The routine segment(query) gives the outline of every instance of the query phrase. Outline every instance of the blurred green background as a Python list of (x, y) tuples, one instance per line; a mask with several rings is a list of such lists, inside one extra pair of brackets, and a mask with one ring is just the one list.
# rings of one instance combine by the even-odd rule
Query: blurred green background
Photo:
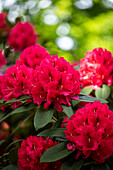
[(0, 0), (0, 12), (4, 11), (8, 11), (8, 20), (14, 24), (17, 17), (21, 17), (24, 21), (28, 20), (33, 23), (35, 27), (38, 34), (38, 41), (42, 46), (46, 47), (48, 51), (52, 54), (57, 54), (63, 57), (70, 62), (84, 57), (84, 53), (87, 51), (97, 47), (102, 47), (107, 49), (113, 52), (113, 0)]

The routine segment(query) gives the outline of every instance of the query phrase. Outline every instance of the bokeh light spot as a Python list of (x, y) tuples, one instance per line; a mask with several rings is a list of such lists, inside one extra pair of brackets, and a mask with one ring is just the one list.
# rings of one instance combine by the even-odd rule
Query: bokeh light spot
[(62, 37), (57, 38), (56, 43), (59, 48), (65, 51), (71, 50), (74, 46), (74, 40), (70, 37), (66, 36), (62, 36)]

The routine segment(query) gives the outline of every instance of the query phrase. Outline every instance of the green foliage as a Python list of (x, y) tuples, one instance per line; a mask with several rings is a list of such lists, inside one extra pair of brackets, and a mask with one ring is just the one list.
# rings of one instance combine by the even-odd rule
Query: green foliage
[(79, 101), (91, 102), (96, 101), (100, 101), (102, 103), (108, 103), (108, 101), (104, 100), (104, 99), (92, 97), (87, 95), (85, 95), (81, 93), (81, 96), (79, 96)]
[(3, 170), (19, 170), (19, 168), (16, 164), (12, 164), (2, 169)]
[(57, 145), (52, 147), (46, 151), (45, 151), (40, 160), (40, 162), (51, 162), (56, 161), (65, 157), (71, 154), (73, 151), (69, 151), (67, 148), (67, 142), (63, 142)]
[(71, 106), (68, 106), (62, 105), (63, 109), (63, 111), (69, 118), (74, 114)]
[(39, 109), (38, 108), (34, 118), (34, 126), (36, 130), (37, 130), (44, 127), (45, 126), (51, 121), (54, 111), (54, 109), (47, 110), (43, 108), (43, 107), (42, 105)]
[(44, 131), (43, 131), (36, 136), (40, 136), (47, 137), (45, 136), (50, 137), (57, 137), (55, 136), (59, 137), (57, 136), (64, 137), (65, 135), (64, 130), (66, 130), (66, 128), (51, 128), (53, 129), (48, 129)]
[(92, 170), (110, 170), (110, 169), (107, 163), (102, 163), (104, 164), (92, 166), (91, 169)]
[[(112, 20), (113, 16), (113, 12), (110, 6), (104, 3), (106, 1), (100, 0), (93, 0), (92, 6), (83, 9), (82, 6), (78, 7), (74, 3), (78, 0), (68, 0), (70, 1), (62, 0), (51, 0), (49, 5), (46, 7), (40, 5), (41, 0), (23, 0), (19, 0), (15, 1), (13, 5), (5, 6), (5, 0), (2, 0), (3, 4), (0, 7), (5, 11), (9, 12), (9, 26), (12, 27), (20, 20), (29, 21), (33, 24), (38, 34), (38, 43), (43, 46), (49, 51), (51, 55), (56, 55), (64, 57), (67, 61), (71, 62), (74, 60), (78, 60), (84, 57), (85, 52), (94, 48), (101, 47), (105, 48), (113, 53), (113, 24)], [(28, 136), (32, 135), (43, 136), (51, 137), (52, 139), (56, 140), (61, 143), (49, 149), (43, 154), (41, 158), (41, 162), (51, 162), (56, 161), (63, 158), (63, 162), (61, 170), (79, 170), (81, 167), (86, 169), (91, 167), (91, 170), (110, 170), (107, 163), (99, 165), (95, 165), (95, 161), (83, 161), (83, 159), (75, 160), (76, 151), (69, 151), (67, 148), (67, 143), (64, 132), (65, 128), (61, 128), (61, 125), (64, 119), (65, 114), (70, 118), (78, 107), (78, 103), (82, 101), (87, 102), (99, 101), (103, 103), (107, 103), (113, 111), (113, 96), (112, 94), (113, 88), (106, 85), (104, 85), (98, 89), (94, 92), (91, 86), (89, 87), (85, 87), (81, 90), (81, 94), (79, 96), (79, 100), (73, 100), (69, 102), (73, 105), (69, 106), (62, 105), (63, 109), (62, 113), (58, 113), (53, 109), (45, 110), (42, 105), (40, 108), (36, 104), (32, 103), (26, 103), (27, 99), (33, 99), (27, 95), (17, 98), (19, 99), (13, 99), (6, 102), (2, 99), (0, 101), (0, 108), (6, 106), (6, 110), (4, 114), (1, 110), (0, 113), (0, 122), (6, 121), (10, 126), (8, 130), (9, 136), (4, 140), (0, 140), (0, 147), (5, 149), (8, 153), (6, 153), (0, 157), (0, 161), (2, 160), (4, 165), (0, 162), (0, 169), (3, 168), (3, 170), (19, 170), (19, 167), (16, 165), (18, 160), (17, 155), (17, 150), (20, 146), (20, 142)], [(11, 65), (15, 64), (16, 59), (19, 57), (20, 53), (13, 53), (5, 43), (6, 40), (1, 39), (0, 44), (0, 49), (5, 49), (4, 54), (7, 59), (7, 66), (3, 67), (4, 71)], [(63, 49), (58, 43), (58, 38), (63, 38), (61, 37), (66, 37), (70, 38), (74, 44), (70, 49)], [(23, 105), (14, 110), (12, 107), (13, 102), (16, 102), (19, 101), (23, 103)], [(12, 13), (16, 11), (18, 14), (18, 18)], [(14, 22), (10, 22), (13, 17), (15, 17)], [(95, 97), (87, 96), (90, 94), (95, 95)], [(74, 67), (78, 71), (79, 65)], [(62, 43), (65, 47), (66, 42)], [(15, 3), (15, 9), (12, 8)], [(110, 104), (105, 100), (107, 99), (110, 103)], [(34, 126), (32, 125), (34, 120)], [(20, 139), (14, 139), (20, 137)], [(36, 115), (33, 117), (34, 113)], [(38, 131), (38, 135), (37, 134), (37, 129)], [(72, 158), (72, 154), (74, 155)], [(4, 166), (8, 166), (4, 168)]]
[(102, 87), (101, 87), (96, 90), (95, 91), (95, 96), (98, 98), (107, 99), (109, 97), (110, 93), (110, 87), (104, 84), (103, 83)]
[(81, 91), (81, 93), (88, 95), (93, 91), (93, 90), (92, 86), (87, 86), (89, 87), (84, 87)]
[(18, 149), (16, 148), (12, 148), (9, 153), (9, 160), (11, 163), (12, 164), (17, 164), (18, 162)]
[(76, 170), (74, 169), (79, 170), (80, 170), (81, 166), (82, 167), (84, 160), (82, 159), (78, 159), (80, 160), (75, 160), (73, 165), (72, 166), (71, 170)]

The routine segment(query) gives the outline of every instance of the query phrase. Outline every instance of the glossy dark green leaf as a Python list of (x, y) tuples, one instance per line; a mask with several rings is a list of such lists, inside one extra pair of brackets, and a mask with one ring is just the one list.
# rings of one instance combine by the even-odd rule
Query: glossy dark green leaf
[(64, 118), (65, 117), (60, 117), (54, 124), (52, 128), (60, 128), (63, 122)]
[(36, 130), (37, 130), (44, 127), (45, 126), (51, 121), (54, 111), (54, 109), (47, 110), (42, 107), (40, 107), (37, 111), (34, 117), (34, 126)]
[(5, 120), (9, 117), (11, 116), (12, 112), (9, 113), (0, 119), (0, 123), (1, 122)]
[(16, 99), (15, 98), (10, 100), (6, 102), (7, 104), (12, 103), (17, 101), (21, 101), (21, 102), (25, 100), (32, 98), (26, 95), (24, 95)]
[(9, 153), (9, 159), (12, 164), (17, 164), (18, 162), (18, 149), (16, 148), (12, 148)]
[(3, 170), (19, 170), (19, 168), (16, 164), (12, 164), (2, 169)]
[(60, 136), (62, 137), (65, 136), (64, 130), (66, 130), (66, 128), (51, 128), (53, 129), (48, 129), (38, 134), (37, 136), (42, 136), (47, 137), (45, 136), (49, 137), (53, 137)]
[(22, 106), (21, 106), (18, 108), (9, 113), (0, 119), (0, 122), (4, 121), (6, 119), (12, 115), (18, 113), (26, 112), (31, 110), (37, 107), (37, 105), (33, 103), (30, 103), (30, 104)]
[(81, 166), (82, 167), (84, 160), (82, 159), (78, 160), (75, 160), (71, 168), (71, 170), (80, 170)]
[(62, 164), (61, 170), (71, 170), (71, 169), (73, 163), (73, 159), (66, 159)]
[(103, 164), (96, 165), (91, 167), (91, 170), (110, 170), (110, 169), (107, 163), (103, 163)]
[(15, 114), (16, 113), (20, 113), (29, 111), (36, 107), (37, 107), (37, 105), (33, 103), (28, 104), (23, 106), (21, 106), (13, 111), (12, 111), (11, 115)]
[(23, 139), (18, 140), (14, 141), (7, 146), (5, 150), (5, 151), (9, 150), (12, 146), (18, 143), (23, 141)]
[(81, 101), (77, 100), (72, 100), (72, 106), (75, 107), (75, 105), (76, 105)]
[(70, 118), (73, 114), (73, 110), (71, 106), (68, 106), (62, 105), (63, 109), (63, 112)]
[(45, 151), (40, 160), (40, 162), (51, 162), (59, 160), (71, 154), (73, 151), (68, 150), (67, 147), (67, 142), (63, 142), (59, 144), (55, 146), (54, 146), (49, 149)]
[(33, 114), (29, 114), (31, 115), (28, 115), (25, 119), (21, 121), (21, 124), (20, 122), (12, 132), (11, 135), (12, 135), (20, 128), (22, 124), (29, 120)]
[(0, 146), (6, 142), (6, 140), (1, 140), (0, 142)]

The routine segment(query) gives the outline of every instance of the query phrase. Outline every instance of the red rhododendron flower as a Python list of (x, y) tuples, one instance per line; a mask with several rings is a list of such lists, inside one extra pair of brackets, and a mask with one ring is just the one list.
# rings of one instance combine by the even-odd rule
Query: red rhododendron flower
[[(99, 101), (96, 101), (92, 104), (90, 103), (85, 106), (85, 108), (78, 109), (76, 113), (77, 114), (72, 115), (71, 120), (68, 121), (67, 125), (67, 129), (65, 132), (65, 134), (67, 138), (70, 142), (67, 146), (68, 149), (70, 150), (74, 150), (78, 149), (78, 154), (81, 154), (87, 158), (88, 157), (92, 157), (97, 163), (101, 163), (105, 162), (105, 158), (107, 158), (111, 156), (113, 152), (113, 113), (106, 104), (102, 105)], [(78, 158), (78, 157), (79, 156), (75, 157)]]
[(32, 77), (32, 82), (33, 86), (31, 92), (34, 102), (35, 103), (36, 103), (40, 106), (42, 102), (46, 101), (44, 108), (47, 109), (49, 108), (50, 104), (54, 103), (53, 104), (58, 112), (62, 112), (62, 108), (61, 104), (70, 105), (69, 101), (72, 99), (78, 99), (78, 95), (80, 92), (80, 88), (79, 75), (78, 71), (75, 70), (72, 65), (71, 65), (63, 58), (58, 58), (58, 56), (52, 56), (51, 58), (47, 58), (41, 62), (40, 66), (37, 66)]
[(3, 99), (2, 89), (3, 77), (4, 76), (0, 75), (0, 99)]
[(36, 69), (34, 68), (38, 65), (39, 66), (42, 60), (46, 58), (46, 57), (50, 57), (50, 55), (45, 48), (37, 44), (34, 45), (29, 47), (24, 50), (20, 55), (20, 60), (17, 60), (16, 64), (17, 63), (21, 65), (23, 64), (30, 68)]
[(3, 52), (4, 51), (0, 50), (0, 67), (6, 64), (6, 60), (4, 56), (3, 57)]
[(37, 36), (34, 31), (33, 26), (28, 22), (20, 22), (16, 24), (12, 29), (10, 34), (8, 38), (8, 45), (12, 48), (17, 51), (20, 51), (27, 47), (32, 45), (36, 43)]
[(54, 162), (50, 163), (40, 163), (40, 159), (43, 154), (45, 151), (53, 146), (57, 145), (57, 142), (53, 142), (51, 139), (46, 137), (46, 138), (39, 137), (35, 136), (29, 136), (31, 137), (26, 137), (28, 138), (21, 143), (21, 147), (18, 151), (18, 165), (20, 170), (38, 170), (36, 169), (41, 170), (50, 170), (54, 169), (59, 170), (61, 169), (61, 161)]
[(3, 76), (2, 90), (3, 98), (6, 100), (4, 101), (12, 100), (10, 99), (21, 97), (19, 96), (30, 94), (31, 85), (30, 78), (30, 72), (31, 70), (27, 67), (24, 65), (21, 66), (15, 65), (7, 69), (5, 74)]
[(113, 58), (111, 52), (106, 50), (107, 49), (103, 50), (102, 48), (96, 48), (92, 51), (90, 51), (86, 52), (85, 57), (86, 58), (81, 59), (80, 64), (79, 73), (80, 71), (80, 79), (82, 83), (82, 86), (88, 86), (92, 85), (94, 89), (95, 89), (99, 87), (103, 84), (105, 84), (109, 85), (109, 86), (113, 84)]
[(7, 20), (6, 22), (7, 17), (7, 13), (3, 12), (4, 13), (0, 13), (0, 35), (3, 37), (8, 35), (10, 30), (7, 24)]
[(67, 124), (67, 123), (70, 119), (69, 120), (68, 116), (64, 116), (64, 118), (63, 122), (61, 126), (61, 128), (66, 128)]

